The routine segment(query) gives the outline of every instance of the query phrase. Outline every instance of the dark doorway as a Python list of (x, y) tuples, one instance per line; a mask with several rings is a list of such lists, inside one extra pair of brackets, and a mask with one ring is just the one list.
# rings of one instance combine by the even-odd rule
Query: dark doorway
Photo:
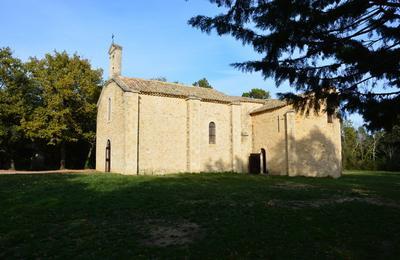
[(249, 159), (249, 173), (254, 174), (259, 174), (261, 172), (260, 155), (259, 153), (251, 153)]
[(107, 142), (105, 158), (105, 170), (106, 172), (110, 172), (111, 170), (111, 144), (109, 139)]
[(262, 164), (263, 173), (266, 174), (268, 174), (267, 166), (266, 155), (266, 151), (263, 147), (261, 150)]

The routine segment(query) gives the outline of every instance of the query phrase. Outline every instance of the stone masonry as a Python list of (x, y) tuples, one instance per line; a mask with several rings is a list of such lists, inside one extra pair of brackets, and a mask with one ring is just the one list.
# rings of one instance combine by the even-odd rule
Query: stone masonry
[[(106, 171), (106, 143), (110, 141), (110, 167), (112, 172), (135, 175), (150, 174), (217, 172), (248, 172), (249, 153), (259, 153), (262, 148), (266, 150), (267, 171), (272, 174), (295, 176), (299, 175), (316, 177), (323, 176), (339, 177), (341, 173), (341, 153), (340, 122), (338, 118), (334, 118), (332, 124), (328, 122), (326, 113), (305, 115), (295, 111), (290, 105), (278, 100), (262, 100), (229, 96), (215, 90), (150, 80), (121, 77), (121, 69), (122, 48), (114, 43), (110, 48), (110, 78), (104, 86), (98, 102), (97, 129), (96, 168), (100, 171)], [(215, 144), (210, 142), (210, 122), (215, 123)]]

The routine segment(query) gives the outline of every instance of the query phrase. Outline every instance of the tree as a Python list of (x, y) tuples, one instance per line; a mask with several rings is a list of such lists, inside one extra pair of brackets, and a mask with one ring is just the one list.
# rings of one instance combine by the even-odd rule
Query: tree
[(167, 82), (167, 78), (162, 76), (158, 76), (160, 77), (151, 78), (150, 80), (160, 81), (163, 82)]
[(65, 148), (67, 143), (73, 143), (79, 140), (84, 140), (90, 143), (93, 149), (95, 140), (96, 118), (96, 105), (100, 91), (102, 71), (92, 69), (88, 60), (82, 59), (76, 54), (70, 56), (65, 52), (54, 52), (54, 54), (46, 54), (43, 59), (32, 58), (27, 65), (32, 80), (40, 93), (41, 102), (27, 119), (23, 120), (23, 126), (26, 132), (27, 136), (34, 140), (44, 140), (50, 145), (55, 145), (60, 147), (60, 169), (65, 168), (65, 164), (66, 152)]
[(10, 48), (2, 48), (0, 51), (0, 149), (4, 155), (10, 159), (10, 168), (15, 170), (15, 161), (18, 148), (24, 144), (25, 138), (21, 122), (33, 109), (38, 100), (38, 98), (31, 83), (26, 74), (26, 70), (24, 64), (18, 59), (13, 57)]
[(251, 91), (243, 93), (242, 95), (243, 97), (247, 97), (259, 99), (270, 99), (270, 95), (269, 91), (264, 90), (259, 88), (252, 88)]
[[(285, 81), (298, 91), (304, 92), (302, 96), (290, 93), (281, 94), (281, 98), (286, 98), (298, 106), (310, 105), (319, 109), (321, 102), (327, 102), (327, 112), (332, 114), (339, 105), (343, 111), (360, 112), (370, 129), (391, 129), (399, 118), (400, 110), (400, 2), (393, 0), (349, 0), (345, 1), (331, 0), (316, 1), (292, 0), (209, 0), (225, 12), (214, 17), (196, 16), (189, 20), (190, 25), (208, 33), (214, 30), (220, 35), (231, 35), (244, 44), (250, 45), (263, 57), (259, 60), (236, 63), (233, 66), (244, 71), (260, 71), (265, 78), (274, 77), (278, 85)], [(388, 90), (380, 92), (378, 86)]]
[(381, 170), (400, 170), (400, 129), (399, 125), (395, 125), (390, 132), (384, 131), (377, 131), (373, 133), (369, 132), (363, 127), (355, 129), (350, 121), (344, 121), (342, 125), (342, 145), (343, 165), (345, 169), (372, 170), (380, 169)]
[(352, 124), (350, 121), (344, 121), (342, 125), (342, 149), (343, 165), (344, 169), (356, 169), (358, 168), (357, 159), (356, 160), (357, 155), (356, 151), (357, 143), (357, 133)]
[(387, 132), (383, 133), (383, 135), (380, 139), (377, 150), (378, 155), (382, 158), (381, 161), (382, 166), (381, 168), (385, 170), (400, 170), (400, 125), (393, 126), (392, 132)]
[(206, 78), (203, 78), (193, 83), (192, 85), (197, 87), (208, 88), (212, 89), (213, 88), (210, 84)]

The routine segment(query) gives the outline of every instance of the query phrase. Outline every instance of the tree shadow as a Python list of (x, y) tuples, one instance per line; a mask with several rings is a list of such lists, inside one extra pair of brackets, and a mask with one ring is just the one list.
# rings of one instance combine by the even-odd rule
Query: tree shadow
[[(398, 212), (386, 207), (383, 212), (376, 207), (364, 207), (352, 203), (353, 212), (342, 208), (326, 208), (323, 215), (318, 215), (321, 210), (308, 210), (293, 212), (284, 208), (269, 208), (264, 205), (269, 199), (306, 199), (333, 196), (340, 189), (350, 190), (354, 184), (378, 191), (386, 190), (387, 196), (399, 197), (396, 184), (400, 182), (400, 175), (391, 175), (379, 184), (377, 176), (362, 175), (362, 179), (356, 174), (336, 180), (328, 179), (290, 178), (292, 182), (316, 184), (306, 191), (300, 189), (290, 190), (270, 187), (277, 183), (289, 181), (287, 177), (253, 176), (229, 173), (207, 174), (185, 174), (161, 176), (129, 176), (109, 174), (77, 175), (73, 174), (8, 176), (0, 176), (0, 258), (41, 258), (50, 257), (65, 258), (69, 257), (92, 258), (131, 258), (135, 257), (154, 258), (170, 257), (179, 258), (200, 256), (210, 258), (227, 255), (257, 258), (296, 257), (299, 250), (289, 250), (281, 244), (283, 240), (298, 248), (306, 248), (312, 243), (315, 250), (302, 252), (305, 257), (323, 257), (328, 252), (334, 256), (344, 256), (331, 248), (346, 249), (347, 242), (382, 238), (375, 229), (362, 238), (357, 235), (365, 222), (380, 221), (389, 225), (379, 228), (387, 232), (393, 228), (394, 217)], [(166, 246), (153, 246), (150, 240), (154, 234), (161, 237), (164, 230), (175, 240), (192, 229), (196, 232), (186, 243)], [(324, 243), (320, 243), (321, 231), (327, 228), (325, 223), (333, 223), (337, 230), (329, 235)], [(371, 251), (367, 246), (362, 248), (360, 256), (379, 256), (379, 250)], [(395, 244), (400, 242), (398, 237), (384, 238)], [(346, 224), (349, 219), (354, 223), (350, 227)], [(341, 232), (348, 232), (344, 239)], [(360, 214), (354, 211), (361, 207)], [(276, 237), (274, 241), (269, 240), (271, 236)], [(303, 232), (306, 224), (308, 232)]]
[(208, 160), (204, 167), (203, 172), (229, 172), (244, 173), (248, 171), (245, 168), (247, 164), (242, 159), (235, 155), (235, 159), (231, 162), (227, 162), (222, 159), (219, 159), (215, 161)]
[[(270, 172), (282, 172), (283, 168), (291, 176), (328, 177), (326, 176), (339, 177), (341, 173), (341, 154), (329, 137), (322, 132), (316, 127), (314, 127), (305, 138), (297, 138), (289, 137), (289, 139), (280, 141), (276, 146), (286, 150), (286, 156), (282, 156), (282, 154), (276, 155), (267, 159), (268, 165), (274, 166), (278, 166), (278, 169), (272, 168)], [(290, 148), (287, 149), (287, 142), (290, 142)]]

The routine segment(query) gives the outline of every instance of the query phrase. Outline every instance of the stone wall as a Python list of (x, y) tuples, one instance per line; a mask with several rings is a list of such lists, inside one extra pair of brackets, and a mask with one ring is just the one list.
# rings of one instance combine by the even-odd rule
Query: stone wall
[(303, 175), (321, 177), (327, 176), (340, 177), (342, 169), (341, 146), (340, 120), (334, 117), (332, 123), (328, 123), (327, 114), (320, 112), (319, 116), (312, 113), (308, 116), (297, 113), (295, 119), (295, 137), (294, 158), (292, 161), (293, 175)]
[(286, 142), (286, 127), (285, 122), (286, 114), (289, 109), (288, 107), (282, 107), (284, 108), (277, 109), (262, 113), (257, 114), (252, 116), (253, 128), (253, 153), (259, 153), (263, 147), (266, 150), (267, 168), (271, 174), (280, 175), (287, 175), (287, 165)]
[[(114, 83), (110, 83), (103, 89), (98, 105), (96, 141), (96, 170), (101, 171), (105, 171), (105, 156), (107, 140), (110, 140), (111, 144), (111, 171), (114, 172), (125, 173), (125, 116), (124, 101), (124, 96), (126, 92), (124, 92)], [(108, 120), (109, 98), (111, 101), (111, 107), (110, 120)]]
[[(198, 138), (200, 141), (200, 163), (201, 167), (200, 171), (204, 172), (208, 172), (212, 171), (215, 172), (232, 171), (232, 162), (231, 151), (232, 147), (231, 118), (231, 106), (228, 104), (224, 104), (208, 102), (200, 102), (200, 123), (199, 127), (200, 129)], [(209, 123), (214, 121), (216, 128), (216, 144), (209, 144)]]
[(125, 140), (124, 144), (125, 148), (125, 169), (123, 173), (128, 174), (137, 174), (138, 170), (138, 148), (139, 150), (138, 142), (139, 134), (138, 136), (139, 124), (139, 93), (125, 92), (124, 95), (124, 117), (125, 123), (124, 136)]
[[(111, 140), (111, 171), (127, 174), (148, 174), (161, 174), (185, 172), (220, 172), (224, 171), (247, 172), (249, 153), (254, 152), (259, 153), (263, 147), (266, 151), (267, 167), (271, 174), (279, 174), (315, 176), (341, 176), (341, 154), (340, 121), (336, 118), (329, 124), (325, 113), (305, 115), (293, 112), (290, 106), (250, 115), (251, 111), (262, 106), (262, 104), (244, 102), (231, 104), (203, 101), (195, 97), (183, 98), (140, 94), (133, 92), (124, 92), (113, 81), (103, 89), (98, 105), (96, 158), (97, 171), (105, 171), (105, 151), (107, 140)], [(209, 122), (214, 122), (216, 126), (216, 144), (209, 144)], [(111, 99), (111, 117), (108, 121), (108, 99)]]
[[(242, 171), (242, 165), (248, 156), (243, 157), (241, 138), (242, 131), (241, 122), (241, 104), (229, 104), (209, 102), (204, 102), (195, 97), (186, 99), (145, 95), (140, 95), (139, 154), (139, 166), (141, 174), (162, 174), (184, 172), (205, 172)], [(216, 126), (216, 144), (209, 144), (209, 122), (214, 122)]]
[(238, 162), (241, 163), (240, 170), (241, 168), (241, 172), (248, 172), (248, 168), (249, 156), (253, 151), (253, 124), (252, 119), (249, 113), (254, 110), (262, 106), (263, 104), (255, 103), (244, 102), (240, 104), (241, 114), (241, 153)]
[[(110, 83), (103, 90), (98, 105), (97, 132), (97, 170), (105, 171), (105, 152), (107, 140), (111, 140), (111, 171), (126, 174), (142, 174), (161, 174), (185, 172), (230, 171), (241, 172), (243, 164), (247, 163), (247, 154), (243, 157), (242, 142), (242, 122), (243, 110), (240, 103), (232, 104), (209, 102), (204, 102), (195, 97), (186, 99), (162, 96), (146, 95), (123, 91), (114, 83)], [(214, 122), (216, 126), (216, 144), (209, 144), (209, 122)], [(108, 121), (108, 99), (111, 99), (111, 119)], [(248, 112), (252, 107), (247, 105), (246, 116), (249, 117)], [(248, 144), (246, 139), (245, 148)]]
[(187, 105), (185, 99), (167, 97), (144, 95), (140, 95), (140, 106), (139, 143), (139, 168), (140, 174), (160, 174), (186, 172), (187, 168)]
[(267, 166), (271, 174), (298, 176), (298, 175), (319, 177), (326, 176), (339, 177), (341, 173), (341, 152), (340, 119), (334, 118), (332, 123), (328, 123), (327, 114), (322, 112), (317, 115), (312, 112), (308, 115), (296, 113), (291, 107), (287, 106), (282, 108), (256, 114), (252, 116), (253, 126), (253, 152), (260, 152), (261, 148), (266, 149), (267, 162)]

